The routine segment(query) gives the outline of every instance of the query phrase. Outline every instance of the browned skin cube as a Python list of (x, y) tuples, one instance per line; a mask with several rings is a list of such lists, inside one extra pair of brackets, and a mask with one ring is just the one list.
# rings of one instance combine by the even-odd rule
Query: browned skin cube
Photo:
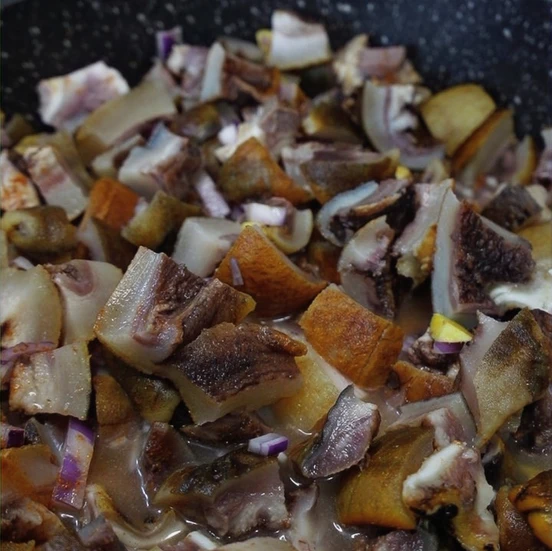
[(226, 284), (233, 285), (233, 280), (231, 266), (231, 259), (236, 259), (244, 281), (244, 286), (237, 286), (238, 290), (251, 295), (257, 303), (256, 313), (261, 316), (277, 316), (294, 312), (304, 307), (326, 286), (326, 282), (314, 278), (300, 269), (292, 262), (255, 226), (249, 226), (244, 229), (215, 272), (215, 277)]
[(321, 277), (332, 283), (339, 284), (341, 279), (338, 271), (337, 266), (342, 249), (325, 240), (318, 240), (316, 241), (311, 241), (308, 247), (308, 259), (310, 263), (316, 265), (316, 266)]
[(391, 322), (378, 316), (362, 306), (334, 286), (331, 286), (319, 294), (302, 317), (300, 323), (309, 342), (323, 358), (360, 386), (373, 388), (384, 384), (393, 365), (396, 361), (402, 347), (403, 333), (399, 327)]
[(93, 383), (95, 394), (96, 415), (99, 425), (109, 425), (122, 423), (130, 421), (136, 415), (131, 402), (128, 396), (116, 380), (111, 375), (103, 374), (93, 376)]
[(409, 362), (399, 361), (393, 367), (393, 371), (398, 377), (400, 386), (404, 388), (406, 402), (414, 402), (434, 398), (454, 392), (454, 380), (444, 375), (418, 368)]
[(294, 204), (300, 204), (308, 201), (311, 197), (309, 192), (296, 183), (286, 174), (272, 157), (267, 149), (255, 138), (250, 138), (238, 147), (233, 155), (223, 165), (220, 172), (218, 182), (226, 197), (233, 201), (241, 201), (245, 199), (266, 196), (276, 196), (285, 198)]
[(535, 536), (548, 548), (552, 548), (552, 508), (550, 504), (552, 503), (552, 469), (542, 472), (525, 483), (517, 485), (510, 490), (508, 497), (510, 501), (520, 514), (526, 515), (527, 521)]
[(535, 536), (531, 528), (524, 517), (516, 509), (507, 497), (510, 490), (509, 486), (502, 486), (498, 492), (495, 502), (495, 506), (497, 517), (497, 522), (499, 529), (500, 547), (508, 551), (544, 551), (545, 547), (539, 541)]
[(83, 223), (87, 221), (91, 218), (95, 218), (102, 221), (108, 226), (119, 231), (127, 224), (134, 215), (136, 205), (139, 199), (139, 195), (126, 186), (115, 180), (110, 178), (101, 178), (95, 182), (91, 190), (87, 207), (85, 213)]
[(426, 457), (433, 452), (433, 428), (407, 427), (387, 433), (375, 442), (369, 453), (370, 458), (367, 467), (361, 470), (352, 470), (345, 479), (338, 495), (337, 504), (338, 517), (340, 522), (347, 525), (360, 525), (369, 524), (391, 528), (410, 530), (416, 528), (416, 516), (402, 501), (402, 491), (403, 483), (407, 476), (417, 471)]

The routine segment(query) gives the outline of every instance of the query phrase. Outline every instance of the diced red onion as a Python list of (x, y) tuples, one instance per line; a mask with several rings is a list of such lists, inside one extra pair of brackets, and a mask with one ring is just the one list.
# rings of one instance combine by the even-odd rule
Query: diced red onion
[(25, 444), (25, 432), (23, 428), (13, 426), (7, 423), (2, 422), (0, 425), (0, 446), (2, 449), (10, 447), (19, 447)]
[(236, 258), (232, 257), (230, 260), (230, 265), (232, 277), (232, 281), (234, 286), (243, 286), (244, 282), (242, 274), (240, 269), (239, 264)]
[(54, 349), (56, 346), (54, 342), (44, 341), (45, 342), (31, 343), (20, 343), (10, 348), (2, 349), (0, 352), (0, 373), (2, 385), (8, 383), (13, 368), (17, 359), (23, 356), (27, 356), (35, 353), (42, 352)]
[(182, 43), (182, 29), (179, 25), (171, 29), (160, 31), (156, 33), (156, 42), (158, 58), (164, 61), (167, 59), (174, 45)]
[(441, 354), (457, 354), (461, 352), (464, 342), (447, 342), (435, 341), (433, 347), (434, 351)]
[(248, 447), (248, 451), (252, 453), (265, 456), (276, 455), (287, 450), (289, 441), (286, 437), (275, 433), (270, 433), (251, 439), (249, 442)]
[(232, 144), (236, 142), (238, 138), (237, 126), (233, 124), (230, 124), (221, 129), (218, 134), (218, 140), (224, 145), (228, 145)]
[(258, 203), (251, 203), (243, 205), (246, 220), (272, 226), (283, 226), (286, 222), (288, 212), (286, 207), (282, 206), (275, 206)]
[(12, 264), (17, 267), (21, 269), (26, 270), (33, 268), (34, 266), (28, 259), (22, 256), (19, 256), (14, 259), (13, 258)]
[(222, 195), (218, 190), (213, 180), (205, 171), (202, 171), (196, 175), (194, 186), (201, 199), (205, 211), (210, 217), (222, 218), (226, 217), (231, 211), (230, 207)]
[(55, 503), (69, 506), (80, 511), (83, 506), (86, 484), (94, 447), (94, 432), (85, 424), (76, 419), (70, 418), (65, 444), (63, 462), (53, 492), (52, 498)]

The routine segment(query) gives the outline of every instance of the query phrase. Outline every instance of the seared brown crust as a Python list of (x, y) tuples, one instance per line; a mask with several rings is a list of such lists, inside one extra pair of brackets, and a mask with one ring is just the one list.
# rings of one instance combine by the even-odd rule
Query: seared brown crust
[(233, 412), (215, 421), (206, 423), (202, 425), (191, 425), (183, 426), (179, 429), (190, 438), (211, 443), (232, 443), (243, 442), (271, 431), (270, 427), (264, 424), (260, 418), (256, 413), (240, 412)]
[(310, 194), (297, 184), (283, 171), (264, 146), (255, 138), (251, 138), (238, 147), (232, 157), (225, 162), (220, 171), (218, 183), (228, 199), (235, 201), (241, 201), (248, 198), (277, 196), (285, 198), (295, 205), (309, 201)]
[(187, 379), (216, 401), (222, 402), (250, 387), (299, 377), (300, 373), (294, 361), (294, 357), (304, 355), (307, 349), (304, 345), (291, 339), (284, 334), (268, 327), (255, 324), (243, 324), (238, 327), (226, 322), (209, 329), (205, 329), (195, 341), (174, 353), (167, 361), (171, 365)]
[(203, 328), (212, 326), (222, 322), (239, 322), (253, 309), (254, 303), (249, 296), (239, 292), (215, 279), (208, 281), (198, 277), (166, 256), (161, 254), (162, 260), (158, 271), (159, 277), (155, 290), (141, 307), (143, 314), (139, 318), (134, 338), (138, 340), (145, 338), (155, 340), (162, 332), (166, 325), (176, 326), (181, 333), (180, 344), (187, 344), (196, 338)]
[(375, 179), (384, 180), (393, 176), (397, 165), (397, 160), (393, 155), (383, 154), (379, 157), (367, 159), (360, 154), (358, 159), (354, 158), (332, 158), (330, 153), (324, 153), (315, 154), (315, 158), (301, 165), (301, 171), (308, 182), (317, 200), (321, 203), (325, 203), (337, 194), (352, 189), (365, 182)]
[(404, 389), (406, 402), (414, 402), (434, 398), (452, 393), (454, 389), (454, 380), (444, 375), (428, 370), (418, 368), (408, 362), (400, 361), (395, 364), (393, 368), (394, 373), (398, 376), (400, 385)]
[(127, 394), (115, 379), (110, 375), (101, 374), (93, 377), (93, 385), (95, 393), (96, 417), (100, 425), (114, 425), (130, 421), (136, 415), (131, 402)]
[(514, 232), (521, 228), (526, 221), (540, 212), (541, 208), (528, 191), (522, 186), (517, 185), (515, 186), (508, 186), (488, 204), (481, 214), (485, 217), (498, 224), (508, 230)]
[(214, 495), (222, 482), (238, 478), (259, 467), (276, 462), (276, 457), (264, 457), (246, 452), (242, 450), (238, 450), (222, 457), (210, 464), (182, 469), (176, 472), (164, 483), (171, 488), (172, 493), (193, 496), (198, 493), (205, 497)]

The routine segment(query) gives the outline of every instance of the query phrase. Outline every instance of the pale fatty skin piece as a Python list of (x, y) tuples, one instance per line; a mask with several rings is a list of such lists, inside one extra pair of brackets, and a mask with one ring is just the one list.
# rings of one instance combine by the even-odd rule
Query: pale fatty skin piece
[(90, 364), (87, 343), (81, 340), (54, 350), (34, 354), (27, 360), (18, 361), (14, 369), (10, 383), (10, 394), (9, 398), (10, 408), (14, 410), (21, 410), (30, 415), (41, 413), (53, 413), (74, 417), (83, 420), (87, 418), (90, 400), (91, 386)]
[(45, 265), (58, 289), (62, 300), (63, 316), (63, 344), (71, 344), (79, 340), (90, 341), (94, 339), (94, 332), (93, 327), (99, 312), (113, 292), (123, 275), (120, 269), (108, 263), (83, 260), (73, 260), (68, 263), (60, 265)]

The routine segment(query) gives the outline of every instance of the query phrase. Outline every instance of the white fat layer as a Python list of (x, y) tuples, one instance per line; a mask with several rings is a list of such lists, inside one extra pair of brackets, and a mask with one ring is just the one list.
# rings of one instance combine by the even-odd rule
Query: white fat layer
[(91, 166), (95, 174), (99, 177), (104, 177), (117, 178), (118, 170), (114, 165), (115, 159), (118, 158), (126, 157), (135, 146), (140, 146), (144, 144), (144, 139), (138, 134), (110, 148), (106, 151), (95, 158), (91, 164)]
[(173, 260), (184, 265), (193, 273), (201, 277), (206, 277), (211, 275), (218, 264), (226, 254), (241, 231), (241, 224), (229, 220), (197, 217), (190, 217), (185, 220), (180, 229), (172, 256)]
[[(405, 502), (415, 507), (418, 502), (422, 501), (433, 491), (446, 490), (450, 483), (450, 475), (458, 479), (453, 484), (463, 484), (463, 478), (459, 478), (456, 469), (467, 469), (465, 474), (475, 482), (475, 493), (472, 506), (465, 504), (481, 519), (483, 526), (480, 532), (493, 536), (497, 531), (492, 513), (488, 509), (495, 496), (494, 489), (487, 483), (478, 452), (462, 443), (455, 442), (436, 452), (424, 461), (420, 469), (415, 473), (407, 477), (403, 485), (402, 495)], [(463, 486), (456, 488), (460, 491), (464, 490)]]
[(497, 285), (489, 290), (489, 295), (498, 308), (503, 312), (516, 308), (540, 309), (552, 314), (552, 256), (538, 261), (529, 283), (505, 283)]
[(541, 210), (535, 218), (531, 220), (532, 224), (539, 224), (547, 222), (552, 220), (552, 211), (547, 205), (548, 196), (548, 192), (544, 186), (538, 184), (534, 184), (525, 187), (527, 191), (539, 206)]
[(546, 149), (547, 148), (552, 148), (552, 127), (547, 127), (549, 128), (545, 128), (541, 131), (541, 135), (544, 141)]
[(187, 535), (184, 541), (188, 541), (197, 547), (199, 551), (210, 551), (219, 548), (219, 545), (211, 539), (199, 531), (195, 531)]
[(63, 326), (64, 344), (71, 344), (79, 340), (89, 341), (94, 339), (93, 327), (99, 312), (106, 303), (118, 284), (122, 277), (122, 271), (118, 268), (109, 263), (84, 260), (74, 260), (68, 264), (76, 267), (82, 277), (89, 279), (90, 292), (83, 294), (76, 292), (71, 284), (71, 279), (53, 274), (53, 280), (57, 286), (61, 296), (63, 307)]
[(352, 94), (354, 90), (362, 85), (365, 76), (359, 71), (358, 66), (359, 58), (361, 51), (368, 45), (368, 37), (365, 33), (352, 38), (339, 53), (334, 60), (333, 67), (339, 81), (342, 85), (346, 94)]
[(465, 445), (455, 442), (436, 452), (424, 461), (420, 469), (415, 473), (408, 476), (403, 483), (403, 499), (414, 502), (423, 497), (423, 494), (431, 488), (438, 488), (446, 483), (447, 472), (454, 467), (455, 462), (460, 458), (465, 449)]
[(40, 107), (39, 112), (43, 121), (55, 127), (73, 131), (83, 122), (87, 115), (96, 109), (105, 102), (127, 93), (129, 89), (128, 84), (119, 71), (108, 66), (102, 60), (92, 64), (66, 75), (43, 80), (38, 84), (38, 91), (40, 98)]
[(319, 229), (324, 237), (334, 244), (339, 246), (343, 245), (336, 238), (329, 228), (332, 218), (342, 210), (348, 209), (365, 202), (378, 190), (378, 184), (374, 181), (370, 181), (357, 187), (352, 190), (343, 192), (338, 194), (325, 204), (320, 210), (317, 216), (316, 222)]
[(409, 106), (416, 105), (427, 95), (427, 90), (413, 85), (405, 85), (399, 84), (388, 86), (379, 86), (366, 79), (362, 95), (362, 122), (364, 130), (378, 151), (384, 152), (397, 147), (401, 150), (401, 163), (411, 169), (424, 170), (432, 160), (444, 158), (444, 148), (440, 146), (426, 148), (418, 147), (409, 134), (404, 131), (418, 127), (418, 118), (410, 111)]
[(207, 58), (201, 90), (200, 99), (203, 102), (217, 99), (222, 96), (223, 90), (223, 72), (226, 55), (224, 48), (216, 41), (210, 48)]
[(418, 277), (423, 279), (427, 273), (423, 274), (421, 264), (422, 260), (418, 256), (420, 248), (430, 233), (437, 224), (444, 200), (448, 191), (452, 189), (453, 180), (446, 180), (440, 184), (416, 184), (416, 191), (420, 204), (414, 220), (406, 227), (402, 234), (396, 241), (393, 248), (395, 254), (399, 256), (397, 263), (397, 268), (400, 274), (406, 277), (413, 277), (416, 281)]
[(268, 57), (268, 64), (282, 69), (302, 68), (330, 60), (332, 55), (328, 36), (323, 25), (306, 23), (294, 14), (281, 10), (275, 10), (272, 15), (272, 30), (270, 51)]
[(134, 336), (136, 325), (144, 318), (143, 303), (148, 301), (156, 286), (160, 275), (162, 260), (161, 256), (148, 249), (140, 247), (129, 267), (105, 306), (101, 311), (95, 325), (95, 333), (103, 343), (128, 363), (139, 366), (143, 370), (150, 373), (154, 368), (153, 363), (159, 363), (168, 357), (173, 350), (174, 328), (168, 327), (163, 331), (155, 345), (140, 343)]
[(87, 418), (91, 389), (90, 367), (88, 350), (87, 346), (82, 340), (74, 344), (62, 347), (52, 351), (37, 353), (31, 356), (28, 365), (22, 364), (16, 365), (12, 376), (10, 388), (10, 408), (20, 409), (29, 415), (40, 413), (55, 413), (63, 415), (69, 415), (83, 420)]
[(474, 379), (480, 364), (483, 358), (493, 343), (507, 326), (509, 322), (500, 322), (479, 312), (477, 315), (478, 319), (478, 325), (473, 340), (469, 343), (465, 345), (460, 355), (461, 374), (460, 383), (460, 388), (471, 411), (474, 417), (478, 419), (479, 413), (479, 408), (477, 398), (475, 392)]
[(45, 201), (50, 205), (62, 207), (66, 212), (69, 220), (74, 220), (85, 210), (87, 203), (87, 198), (83, 192), (77, 179), (68, 168), (52, 146), (44, 146), (42, 147), (32, 147), (26, 150), (24, 156), (27, 162), (29, 172)]
[(434, 267), (432, 275), (432, 302), (434, 312), (439, 313), (461, 322), (466, 321), (461, 315), (457, 314), (450, 298), (458, 292), (452, 278), (451, 269), (453, 249), (454, 245), (452, 241), (452, 233), (457, 220), (457, 215), (460, 205), (452, 190), (448, 190), (443, 202), (439, 216), (436, 239), (436, 248), (434, 258)]
[(154, 131), (146, 145), (133, 147), (120, 168), (118, 176), (119, 181), (127, 185), (149, 201), (160, 188), (159, 179), (153, 173), (157, 167), (162, 167), (181, 154), (186, 145), (187, 140), (170, 132), (164, 125), (159, 125)]

